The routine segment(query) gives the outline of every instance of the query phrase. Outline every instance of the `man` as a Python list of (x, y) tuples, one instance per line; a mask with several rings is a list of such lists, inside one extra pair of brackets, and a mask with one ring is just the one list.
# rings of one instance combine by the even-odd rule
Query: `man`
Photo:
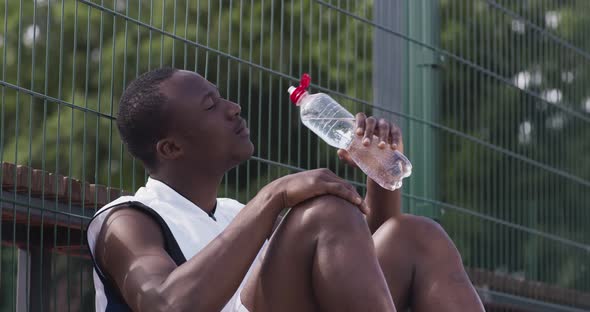
[[(253, 148), (245, 122), (240, 116), (240, 106), (221, 97), (215, 85), (193, 72), (164, 68), (145, 73), (130, 85), (122, 97), (117, 121), (121, 137), (131, 154), (142, 161), (150, 174), (148, 182), (134, 196), (121, 198), (100, 210), (89, 226), (88, 239), (96, 266), (97, 310), (172, 311), (394, 311), (405, 311), (409, 306), (414, 311), (483, 311), (482, 305), (463, 268), (459, 254), (450, 239), (438, 225), (428, 219), (401, 214), (401, 191), (386, 191), (369, 179), (367, 183), (367, 195), (364, 202), (352, 186), (326, 169), (313, 170), (285, 176), (267, 185), (245, 206), (231, 200), (217, 198), (217, 191), (225, 172), (252, 156)], [(360, 113), (357, 117), (358, 137), (366, 144), (378, 144), (382, 148), (403, 148), (399, 129), (384, 120), (377, 121)], [(281, 210), (293, 207), (273, 234), (273, 225)], [(337, 153), (344, 162), (353, 163), (343, 150)], [(372, 142), (374, 133), (380, 142)]]

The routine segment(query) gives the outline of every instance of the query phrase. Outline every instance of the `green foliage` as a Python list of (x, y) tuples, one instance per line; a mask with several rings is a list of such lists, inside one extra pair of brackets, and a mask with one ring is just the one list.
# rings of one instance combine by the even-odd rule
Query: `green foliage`
[[(348, 179), (363, 182), (362, 174), (340, 167), (333, 151), (302, 127), (296, 111), (288, 101), (286, 90), (304, 71), (312, 74), (315, 92), (319, 86), (354, 97), (356, 101), (333, 95), (352, 111), (371, 111), (358, 101), (372, 101), (373, 27), (311, 1), (182, 0), (94, 1), (95, 7), (80, 1), (22, 1), (0, 0), (0, 49), (2, 81), (20, 87), (22, 92), (6, 86), (0, 91), (1, 115), (0, 154), (3, 161), (14, 162), (132, 191), (142, 184), (145, 176), (140, 164), (128, 156), (118, 137), (114, 120), (122, 90), (139, 74), (162, 65), (194, 70), (219, 86), (222, 94), (241, 104), (252, 131), (256, 157), (303, 168), (329, 167)], [(525, 25), (524, 34), (515, 31), (518, 21), (489, 7), (486, 1), (441, 0), (441, 47), (506, 79), (502, 81), (449, 57), (443, 65), (438, 123), (501, 147), (502, 152), (437, 129), (440, 147), (439, 169), (440, 200), (506, 221), (587, 244), (590, 236), (587, 224), (588, 187), (506, 154), (522, 155), (538, 163), (586, 180), (590, 179), (590, 130), (586, 104), (590, 72), (586, 67), (590, 40), (578, 32), (590, 28), (590, 2), (561, 3), (499, 1), (538, 25), (544, 25), (547, 11), (556, 12), (560, 18), (557, 28), (546, 30), (579, 48), (584, 56)], [(587, 252), (445, 208), (441, 222), (454, 239), (469, 266), (485, 268), (586, 291), (590, 289)], [(247, 201), (267, 182), (290, 171), (285, 168), (253, 160), (230, 172), (220, 194)], [(520, 82), (514, 78), (529, 73), (526, 91), (547, 96), (557, 88), (562, 96), (557, 104), (577, 113), (572, 114), (508, 84)], [(372, 1), (332, 1), (354, 14), (371, 20)], [(36, 41), (26, 34), (35, 28)], [(535, 83), (537, 74), (543, 78)]]
[[(544, 29), (543, 33), (521, 20), (499, 13), (484, 1), (444, 1), (441, 6), (441, 44), (443, 48), (483, 68), (475, 69), (451, 58), (444, 64), (441, 109), (441, 119), (445, 125), (502, 148), (507, 152), (498, 152), (479, 144), (451, 135), (443, 135), (441, 187), (444, 201), (515, 224), (561, 237), (576, 242), (588, 244), (590, 235), (587, 224), (589, 166), (587, 160), (590, 150), (590, 128), (587, 102), (590, 77), (585, 69), (589, 56), (585, 49), (590, 43), (587, 37), (577, 33), (589, 27), (590, 20), (584, 12), (590, 4), (586, 1), (560, 2), (535, 1), (531, 2), (498, 1), (504, 6)], [(449, 212), (441, 219), (446, 228), (458, 234), (453, 236), (469, 266), (480, 267), (572, 288), (590, 290), (590, 274), (583, 264), (588, 262), (589, 254), (579, 248), (532, 234), (483, 221), (474, 226), (472, 218)], [(565, 40), (582, 51), (564, 45), (559, 40)], [(483, 71), (489, 71), (502, 77), (500, 81)], [(528, 162), (517, 159), (512, 153), (529, 158)], [(575, 178), (586, 180), (586, 185)], [(557, 175), (549, 170), (562, 172)]]

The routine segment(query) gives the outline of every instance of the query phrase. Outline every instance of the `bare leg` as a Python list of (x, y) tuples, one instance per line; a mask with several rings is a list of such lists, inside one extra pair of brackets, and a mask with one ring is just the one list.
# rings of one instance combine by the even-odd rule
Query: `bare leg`
[(393, 299), (396, 304), (397, 311), (406, 311), (411, 299), (412, 293), (412, 285), (414, 276), (415, 264), (413, 260), (415, 257), (415, 247), (413, 244), (413, 235), (407, 232), (409, 228), (404, 229), (400, 224), (399, 219), (391, 219), (381, 226), (373, 235), (377, 255)]
[(370, 233), (362, 215), (357, 208), (338, 198), (330, 196), (324, 196), (309, 201), (293, 209), (273, 236), (271, 240), (261, 265), (256, 268), (242, 292), (242, 299), (248, 310), (257, 312), (268, 311), (395, 311), (394, 305), (378, 262)]
[(409, 305), (414, 312), (429, 311), (484, 311), (483, 306), (464, 269), (461, 258), (455, 246), (443, 229), (433, 221), (426, 218), (409, 215), (404, 215), (399, 218), (389, 220), (381, 226), (377, 232), (373, 235), (379, 260), (393, 297), (399, 311), (405, 311)]

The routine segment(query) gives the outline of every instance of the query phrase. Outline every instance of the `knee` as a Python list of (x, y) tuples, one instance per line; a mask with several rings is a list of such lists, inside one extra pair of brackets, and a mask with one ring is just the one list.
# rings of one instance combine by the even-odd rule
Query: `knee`
[(294, 207), (288, 217), (292, 219), (302, 226), (309, 229), (328, 229), (333, 231), (341, 229), (343, 230), (358, 227), (366, 228), (367, 226), (365, 219), (359, 208), (348, 201), (336, 196), (330, 195), (323, 195), (304, 202)]
[(460, 256), (452, 240), (441, 225), (429, 218), (418, 216), (408, 216), (407, 221), (403, 226), (406, 229), (413, 232), (414, 241), (413, 243), (418, 253), (424, 257), (432, 257), (440, 255), (451, 255), (460, 257)]

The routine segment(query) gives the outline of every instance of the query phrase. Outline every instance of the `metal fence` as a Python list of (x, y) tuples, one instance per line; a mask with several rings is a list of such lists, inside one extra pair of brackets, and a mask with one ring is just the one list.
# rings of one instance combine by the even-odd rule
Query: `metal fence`
[(143, 168), (125, 152), (114, 126), (119, 97), (126, 85), (144, 71), (167, 65), (196, 71), (219, 86), (222, 95), (241, 104), (256, 148), (254, 158), (226, 174), (220, 196), (232, 197), (246, 203), (267, 182), (291, 172), (326, 166), (363, 189), (363, 173), (341, 166), (334, 151), (301, 126), (296, 109), (288, 102), (286, 90), (305, 71), (313, 76), (312, 92), (327, 92), (349, 109), (383, 116), (403, 125), (406, 153), (414, 165), (414, 172), (404, 187), (404, 210), (440, 221), (457, 245), (470, 275), (489, 311), (581, 311), (590, 309), (590, 238), (588, 205), (590, 185), (590, 71), (590, 38), (584, 31), (590, 28), (590, 2), (583, 0), (460, 0), (280, 0), (43, 0), (26, 1), (0, 0), (0, 137), (1, 185), (0, 311), (34, 311), (93, 310), (92, 268), (84, 248), (83, 227), (95, 210), (124, 190), (132, 193), (147, 179)]

